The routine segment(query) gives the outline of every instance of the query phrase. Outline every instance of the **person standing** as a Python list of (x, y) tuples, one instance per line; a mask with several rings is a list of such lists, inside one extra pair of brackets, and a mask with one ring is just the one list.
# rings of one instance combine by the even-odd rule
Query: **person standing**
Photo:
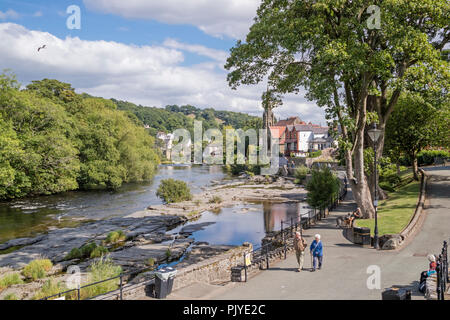
[(316, 239), (311, 243), (310, 249), (310, 253), (313, 258), (313, 267), (312, 272), (316, 270), (317, 261), (318, 263), (318, 269), (320, 270), (322, 266), (323, 256), (323, 248), (322, 243), (320, 239), (321, 238), (320, 234), (316, 234), (314, 238)]
[(301, 236), (300, 232), (296, 232), (295, 235), (294, 242), (294, 246), (296, 254), (297, 261), (299, 266), (298, 271), (298, 272), (302, 271), (303, 268), (305, 251), (307, 244), (306, 240)]

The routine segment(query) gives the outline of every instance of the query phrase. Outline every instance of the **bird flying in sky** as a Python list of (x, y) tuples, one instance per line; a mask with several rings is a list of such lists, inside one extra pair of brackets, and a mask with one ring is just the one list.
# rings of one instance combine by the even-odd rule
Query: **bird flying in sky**
[(42, 49), (45, 49), (46, 47), (45, 43), (44, 45), (38, 48), (37, 50), (38, 52)]

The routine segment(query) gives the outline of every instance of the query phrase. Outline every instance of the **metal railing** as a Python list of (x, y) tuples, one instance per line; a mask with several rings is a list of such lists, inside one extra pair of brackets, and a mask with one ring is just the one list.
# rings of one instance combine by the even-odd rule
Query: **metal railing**
[(450, 282), (448, 270), (448, 245), (447, 241), (444, 241), (442, 250), (437, 260), (437, 265), (436, 269), (437, 277), (437, 300), (445, 300), (445, 295), (447, 288), (447, 284)]
[[(82, 289), (84, 289), (107, 282), (119, 279), (118, 287), (114, 289), (107, 292), (103, 292), (97, 295), (89, 297), (84, 300), (92, 300), (100, 296), (110, 294), (119, 290), (118, 295), (119, 300), (123, 300), (123, 292), (126, 285), (125, 280), (128, 280), (131, 276), (136, 275), (143, 272), (151, 271), (151, 268), (147, 267), (137, 270), (129, 271), (116, 276), (95, 282), (84, 285), (77, 288), (66, 290), (50, 296), (45, 297), (39, 300), (47, 300), (55, 298), (60, 298), (68, 294), (76, 292), (76, 300), (82, 300)], [(154, 279), (154, 275), (149, 279), (150, 280)]]

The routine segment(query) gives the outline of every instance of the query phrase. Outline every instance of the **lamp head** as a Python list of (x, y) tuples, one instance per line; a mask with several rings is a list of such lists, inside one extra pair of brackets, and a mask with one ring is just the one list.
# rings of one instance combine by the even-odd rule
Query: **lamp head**
[(374, 127), (368, 130), (368, 134), (371, 139), (373, 143), (377, 142), (383, 130), (377, 129), (376, 123), (374, 123)]

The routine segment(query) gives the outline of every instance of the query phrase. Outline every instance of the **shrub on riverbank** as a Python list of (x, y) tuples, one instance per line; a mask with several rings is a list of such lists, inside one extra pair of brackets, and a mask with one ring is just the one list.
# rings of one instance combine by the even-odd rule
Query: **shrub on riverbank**
[[(102, 257), (96, 262), (92, 263), (89, 269), (89, 273), (88, 282), (83, 285), (93, 283), (111, 278), (118, 276), (122, 273), (122, 269), (120, 266), (116, 265), (109, 258)], [(111, 280), (107, 281), (91, 286), (81, 289), (81, 299), (86, 299), (90, 298), (118, 289), (119, 285), (119, 279), (118, 278)], [(76, 292), (72, 292), (70, 295), (70, 299), (76, 299)]]
[(108, 253), (108, 249), (102, 246), (97, 246), (96, 242), (92, 242), (82, 246), (81, 248), (73, 248), (69, 253), (64, 259), (65, 260), (79, 259), (96, 258), (100, 257)]
[(113, 244), (117, 243), (126, 239), (126, 237), (125, 233), (121, 230), (118, 230), (108, 233), (105, 243), (109, 244)]
[(307, 175), (310, 171), (306, 166), (300, 166), (296, 168), (294, 172), (295, 182), (296, 184), (300, 184), (303, 182)]
[(2, 299), (5, 300), (18, 300), (18, 296), (17, 298), (16, 294), (12, 293), (7, 295)]
[(224, 200), (219, 196), (215, 196), (213, 197), (209, 200), (210, 205), (211, 204), (219, 204)]
[(23, 281), (20, 276), (19, 273), (10, 273), (0, 278), (0, 290), (6, 289), (7, 288), (13, 285), (18, 284), (22, 284), (23, 282)]
[(180, 180), (176, 180), (171, 178), (162, 180), (158, 188), (156, 195), (160, 198), (166, 203), (174, 203), (183, 201), (187, 201), (192, 199), (192, 195), (189, 188), (185, 182)]
[(329, 168), (325, 167), (325, 168), (318, 170), (313, 170), (312, 173), (311, 180), (307, 183), (306, 188), (307, 192), (307, 202), (310, 206), (314, 208), (323, 209), (327, 207), (338, 194), (340, 189), (340, 181), (333, 173)]
[(38, 259), (31, 261), (27, 266), (26, 265), (22, 271), (22, 273), (25, 277), (30, 279), (35, 280), (43, 278), (47, 276), (48, 271), (50, 271), (53, 266), (52, 262), (48, 259)]
[[(34, 300), (38, 300), (42, 299), (46, 297), (55, 295), (59, 293), (67, 290), (66, 286), (62, 282), (58, 282), (55, 280), (47, 280), (38, 292), (34, 295), (32, 299)], [(53, 297), (53, 299), (55, 298), (57, 297)]]

